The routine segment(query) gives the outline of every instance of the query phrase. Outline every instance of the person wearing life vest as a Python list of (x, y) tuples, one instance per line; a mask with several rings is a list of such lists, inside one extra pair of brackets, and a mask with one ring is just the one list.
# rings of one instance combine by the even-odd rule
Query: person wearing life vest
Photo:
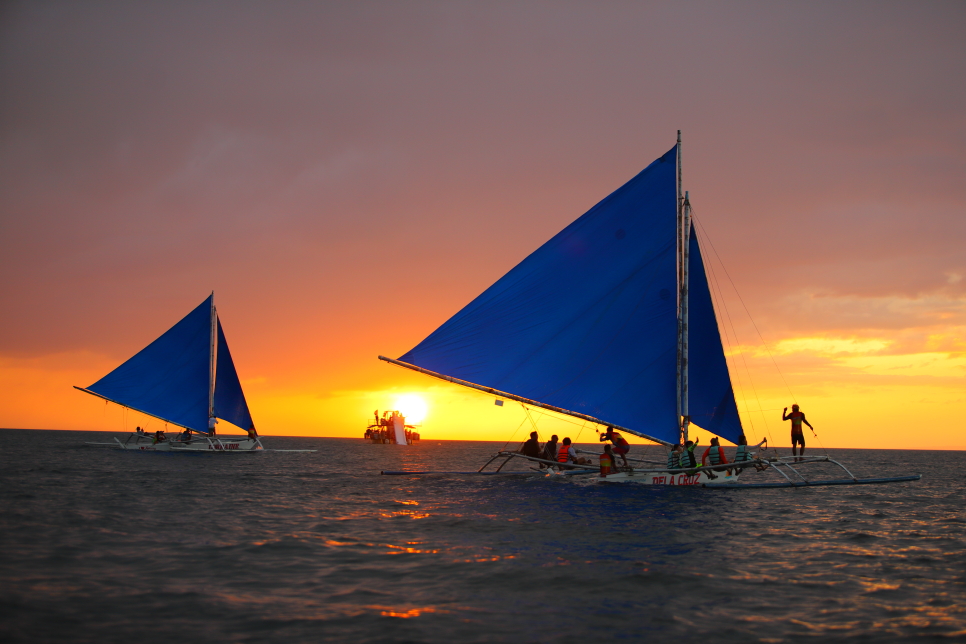
[[(814, 429), (805, 417), (804, 413), (801, 412), (798, 404), (792, 404), (792, 414), (787, 414), (788, 408), (784, 408), (783, 415), (783, 420), (791, 420), (791, 439), (793, 456), (804, 456), (805, 442), (802, 426), (803, 423), (808, 426), (814, 433)], [(796, 444), (800, 445), (800, 450), (796, 454)]]
[[(760, 443), (754, 446), (748, 446), (746, 436), (742, 433), (739, 438), (738, 443), (734, 459), (734, 463), (740, 463), (753, 461), (755, 459), (755, 455), (752, 450), (758, 449), (763, 445), (767, 443), (767, 438), (763, 439)], [(735, 470), (740, 474), (741, 469)]]
[(614, 466), (614, 458), (611, 445), (609, 444), (604, 446), (604, 452), (599, 456), (600, 470), (599, 477), (605, 477), (612, 473), (616, 473), (616, 469)]
[(562, 465), (573, 464), (588, 465), (592, 463), (588, 459), (582, 458), (577, 456), (575, 448), (572, 447), (572, 442), (569, 437), (565, 437), (563, 440), (557, 456), (557, 462)]
[(667, 458), (667, 469), (679, 469), (685, 466), (681, 465), (682, 447), (679, 443), (672, 446)]
[(613, 452), (621, 458), (625, 467), (628, 466), (626, 455), (629, 451), (630, 447), (627, 441), (620, 434), (615, 431), (612, 426), (608, 426), (608, 427), (604, 434), (600, 435), (599, 440), (601, 442), (609, 440), (613, 443)]
[(714, 466), (728, 463), (723, 448), (720, 446), (718, 437), (711, 438), (711, 444), (705, 451), (702, 456), (702, 466), (710, 465)]
[(694, 453), (698, 443), (697, 439), (694, 441), (686, 441), (680, 456), (681, 468), (692, 468), (697, 467), (697, 462)]

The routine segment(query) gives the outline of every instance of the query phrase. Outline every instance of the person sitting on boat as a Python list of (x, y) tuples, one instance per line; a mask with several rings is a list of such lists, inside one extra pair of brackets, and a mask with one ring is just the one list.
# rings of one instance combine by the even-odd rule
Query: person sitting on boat
[[(805, 441), (802, 427), (802, 423), (808, 426), (814, 433), (814, 429), (806, 419), (804, 413), (801, 412), (798, 404), (792, 404), (792, 414), (787, 414), (788, 408), (784, 408), (783, 415), (783, 421), (787, 420), (791, 420), (791, 434), (792, 450), (793, 456), (804, 456), (805, 445)], [(796, 444), (800, 444), (800, 451), (796, 454)]]
[(144, 435), (145, 433), (140, 426), (137, 426), (135, 432), (138, 435)]
[(697, 462), (693, 451), (697, 448), (698, 440), (693, 441), (689, 440), (685, 442), (680, 458), (681, 464), (681, 468), (693, 468), (697, 467)]
[(154, 440), (154, 444), (166, 441), (166, 437), (163, 430), (159, 430), (155, 432)]
[[(761, 442), (754, 446), (748, 446), (746, 436), (741, 434), (738, 441), (738, 444), (734, 459), (735, 463), (754, 461), (756, 457), (753, 451), (761, 447), (762, 445), (767, 443), (767, 438), (763, 439)], [(756, 463), (756, 468), (760, 471), (765, 468)], [(741, 469), (739, 467), (736, 472), (740, 473)]]
[(589, 460), (581, 457), (578, 457), (575, 449), (572, 445), (571, 439), (569, 437), (565, 437), (562, 442), (562, 446), (559, 450), (557, 457), (557, 462), (561, 464), (569, 464), (588, 465), (592, 463)]
[(755, 456), (753, 451), (768, 443), (766, 438), (756, 445), (750, 447), (747, 443), (747, 439), (745, 435), (741, 434), (738, 441), (738, 445), (734, 459), (735, 463), (750, 461), (754, 460)]
[(718, 437), (711, 438), (711, 444), (705, 451), (702, 456), (702, 466), (706, 466), (709, 465), (714, 466), (728, 463), (723, 448), (720, 446)]
[(682, 447), (679, 443), (672, 446), (667, 458), (667, 469), (679, 469), (682, 467), (681, 460), (681, 455)]
[(522, 444), (521, 448), (517, 451), (525, 456), (536, 458), (539, 458), (540, 454), (540, 449), (537, 431), (530, 432), (530, 438)]
[(614, 453), (621, 457), (624, 467), (628, 466), (626, 455), (629, 451), (630, 447), (628, 443), (618, 432), (614, 431), (613, 426), (608, 426), (606, 432), (599, 437), (600, 441), (610, 440), (613, 445), (613, 449)]
[(599, 456), (600, 468), (600, 476), (605, 477), (612, 473), (616, 473), (617, 469), (614, 463), (614, 458), (611, 444), (604, 445), (604, 452)]
[(544, 446), (543, 450), (540, 457), (545, 460), (554, 461), (557, 459), (558, 443), (558, 436), (554, 434)]
[(252, 427), (251, 427), (247, 430), (248, 438), (248, 439), (253, 441), (257, 439), (257, 432), (253, 425)]

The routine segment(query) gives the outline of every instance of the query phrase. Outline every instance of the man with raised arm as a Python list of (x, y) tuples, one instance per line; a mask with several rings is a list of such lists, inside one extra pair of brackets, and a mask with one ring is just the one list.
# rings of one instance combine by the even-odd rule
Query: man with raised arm
[[(814, 433), (814, 428), (807, 420), (803, 412), (801, 412), (798, 404), (792, 404), (792, 414), (787, 414), (788, 408), (785, 407), (783, 413), (783, 421), (787, 420), (791, 420), (791, 439), (793, 456), (804, 456), (805, 444), (802, 423), (808, 426)], [(800, 445), (800, 451), (796, 454), (796, 444)]]

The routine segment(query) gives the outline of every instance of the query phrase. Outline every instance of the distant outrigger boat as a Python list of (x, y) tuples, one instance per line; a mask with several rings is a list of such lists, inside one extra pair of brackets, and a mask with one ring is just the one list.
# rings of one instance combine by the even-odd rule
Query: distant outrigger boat
[[(124, 441), (114, 438), (115, 445), (126, 450), (189, 452), (251, 452), (263, 449), (250, 414), (215, 306), (213, 293), (205, 301), (153, 342), (88, 388), (74, 387), (79, 390), (158, 419), (183, 431), (175, 437), (166, 437), (162, 431), (152, 434), (132, 433)], [(220, 418), (246, 431), (248, 436), (216, 436), (216, 426)]]
[[(698, 241), (692, 226), (689, 194), (681, 189), (681, 132), (674, 147), (530, 255), (400, 359), (378, 356), (381, 360), (480, 391), (503, 398), (632, 434), (664, 446), (687, 441), (691, 424), (737, 444), (743, 432)], [(604, 477), (598, 467), (560, 464), (515, 452), (501, 451), (475, 473), (498, 474), (507, 463), (520, 458), (542, 466), (541, 474), (596, 474), (599, 482), (673, 486), (740, 487), (786, 487), (917, 481), (920, 475), (861, 480), (828, 456), (782, 457), (754, 453), (742, 463), (680, 469), (638, 460), (642, 467), (622, 467)], [(799, 466), (825, 462), (843, 468), (846, 478), (812, 481), (801, 474)], [(780, 474), (779, 480), (748, 484), (738, 483), (742, 472), (768, 469)], [(496, 470), (485, 469), (502, 458)], [(408, 474), (429, 472), (387, 472), (383, 474)]]

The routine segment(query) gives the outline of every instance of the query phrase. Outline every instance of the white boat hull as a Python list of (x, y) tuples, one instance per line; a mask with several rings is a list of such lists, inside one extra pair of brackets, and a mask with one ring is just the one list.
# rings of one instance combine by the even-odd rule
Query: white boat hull
[(175, 440), (167, 440), (155, 443), (153, 436), (133, 434), (125, 441), (115, 440), (119, 448), (127, 450), (175, 452), (242, 452), (261, 451), (263, 447), (258, 439), (250, 439), (246, 437), (198, 437), (188, 442), (183, 442)]
[(645, 485), (668, 486), (701, 486), (709, 483), (716, 484), (726, 483), (733, 484), (738, 482), (738, 474), (733, 470), (729, 470), (714, 472), (703, 470), (693, 474), (674, 472), (656, 472), (652, 470), (637, 472), (633, 471), (615, 473), (605, 476), (596, 476), (596, 482), (609, 484), (630, 483)]

